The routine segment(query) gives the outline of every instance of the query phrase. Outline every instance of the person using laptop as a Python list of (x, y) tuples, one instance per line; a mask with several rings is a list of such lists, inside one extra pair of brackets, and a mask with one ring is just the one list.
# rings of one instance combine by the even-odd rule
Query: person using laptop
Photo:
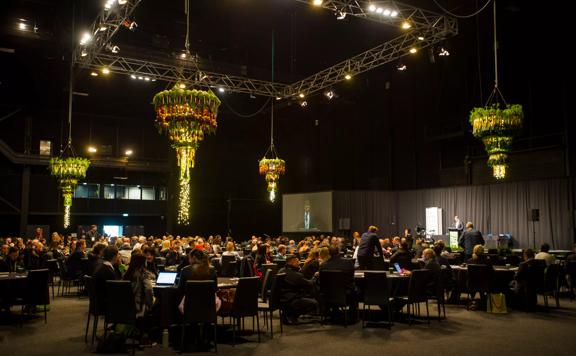
[(189, 262), (190, 264), (182, 269), (179, 282), (179, 288), (184, 294), (185, 290), (186, 282), (189, 280), (211, 280), (209, 279), (217, 280), (214, 270), (210, 268), (209, 260), (205, 253), (199, 250), (195, 249), (189, 253)]

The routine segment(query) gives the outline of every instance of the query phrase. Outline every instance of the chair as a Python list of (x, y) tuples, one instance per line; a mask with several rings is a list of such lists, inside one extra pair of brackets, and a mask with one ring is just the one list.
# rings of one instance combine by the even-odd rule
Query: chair
[(58, 260), (56, 259), (50, 259), (46, 261), (46, 265), (50, 271), (49, 278), (51, 288), (52, 292), (52, 297), (54, 300), (54, 282), (55, 278), (60, 272), (59, 273)]
[(516, 267), (519, 266), (520, 262), (521, 261), (520, 256), (514, 255), (507, 255), (505, 258), (505, 264), (509, 264)]
[[(136, 319), (136, 312), (135, 301), (130, 281), (118, 280), (107, 280), (105, 286), (105, 293), (106, 297), (105, 304), (105, 337), (108, 329), (108, 324), (123, 324), (133, 326), (135, 327)], [(133, 340), (132, 345), (132, 351), (135, 352), (136, 343)]]
[(95, 340), (99, 317), (105, 315), (105, 305), (102, 303), (98, 303), (98, 299), (93, 280), (91, 276), (84, 276), (84, 282), (86, 289), (88, 293), (89, 301), (88, 315), (85, 334), (85, 342), (87, 342), (87, 338), (89, 329), (90, 320), (92, 315), (94, 318), (91, 343), (93, 344)]
[[(428, 302), (429, 296), (427, 292), (427, 287), (433, 280), (433, 276), (432, 271), (420, 269), (411, 272), (408, 289), (408, 296), (403, 298), (407, 304), (407, 311), (410, 326), (413, 320), (412, 315), (414, 311), (414, 304), (418, 305), (418, 314), (419, 312), (419, 304), (423, 302), (426, 303), (426, 307), (428, 323), (430, 322), (429, 317), (429, 311)], [(411, 305), (412, 307), (412, 313), (411, 312)]]
[(469, 300), (473, 300), (474, 296), (479, 292), (481, 299), (487, 295), (491, 290), (492, 267), (487, 265), (477, 264), (469, 264), (467, 267), (467, 289), (469, 297)]
[(44, 313), (45, 325), (47, 322), (47, 306), (50, 305), (49, 276), (50, 271), (47, 269), (42, 269), (38, 270), (32, 270), (28, 272), (27, 284), (26, 291), (22, 299), (22, 308), (24, 305), (31, 306), (35, 306), (42, 305), (44, 308)]
[(452, 272), (448, 268), (442, 269), (440, 278), (434, 282), (433, 290), (433, 294), (429, 294), (432, 292), (429, 290), (428, 300), (435, 300), (437, 304), (438, 317), (438, 321), (441, 322), (441, 308), (442, 310), (444, 319), (446, 319), (445, 298), (445, 282), (448, 278), (447, 274)]
[(240, 271), (239, 275), (241, 278), (244, 277), (253, 277), (254, 275), (254, 271), (253, 266), (254, 262), (253, 258), (249, 255), (245, 255), (245, 257), (241, 259), (240, 266)]
[[(77, 280), (76, 276), (72, 275), (69, 271), (68, 267), (64, 259), (58, 259), (57, 262), (60, 275), (59, 276), (59, 284), (57, 294), (60, 294), (63, 297), (66, 292), (66, 290), (70, 291), (71, 285)], [(62, 292), (60, 293), (60, 289), (62, 286)]]
[[(363, 311), (362, 329), (365, 327), (366, 317), (366, 306), (378, 305), (387, 307), (388, 319), (389, 326), (392, 326), (392, 316), (391, 301), (386, 274), (385, 272), (364, 272), (364, 288)], [(368, 309), (368, 320), (370, 315), (370, 306)]]
[(234, 298), (232, 309), (228, 314), (220, 314), (223, 316), (229, 316), (235, 319), (235, 323), (233, 325), (233, 340), (235, 343), (236, 327), (240, 324), (240, 320), (248, 316), (252, 316), (254, 325), (254, 317), (257, 325), (258, 342), (260, 342), (260, 333), (258, 311), (258, 294), (259, 290), (258, 288), (260, 280), (259, 277), (246, 277), (238, 279), (238, 284)]
[(263, 278), (260, 294), (260, 301), (262, 302), (266, 302), (271, 288), (272, 282), (274, 278), (277, 273), (278, 272), (273, 269), (265, 269), (264, 272), (264, 280)]
[[(284, 286), (286, 274), (282, 273), (276, 274), (270, 278), (272, 280), (271, 284), (270, 295), (266, 302), (259, 303), (258, 307), (259, 311), (263, 311), (265, 315), (266, 324), (268, 324), (268, 320), (267, 315), (269, 312), (270, 318), (270, 324), (271, 338), (273, 338), (273, 313), (275, 310), (279, 310), (280, 316), (280, 327), (281, 333), (283, 332), (282, 311), (281, 297)], [(267, 276), (273, 272), (269, 270), (267, 273)]]
[(237, 268), (236, 256), (222, 256), (221, 259), (221, 276), (224, 277), (235, 277)]
[(556, 264), (552, 264), (547, 267), (544, 274), (544, 278), (543, 289), (538, 293), (543, 295), (544, 299), (545, 305), (548, 309), (548, 296), (554, 296), (556, 303), (556, 307), (559, 308), (560, 306), (559, 300), (560, 284), (560, 280), (561, 266)]
[(344, 312), (344, 317), (345, 327), (347, 327), (348, 322), (346, 310), (347, 304), (346, 286), (344, 283), (345, 279), (345, 275), (343, 271), (335, 270), (320, 270), (320, 297), (322, 301), (322, 305), (329, 307), (334, 307)]
[(568, 283), (569, 283), (570, 292), (570, 296), (573, 300), (574, 296), (574, 289), (576, 286), (576, 261), (567, 261), (565, 267), (566, 274), (568, 278), (567, 279)]
[(269, 264), (263, 264), (261, 268), (262, 268), (262, 273), (264, 277), (265, 277), (268, 270), (271, 270), (274, 276), (277, 273), (279, 269), (279, 265), (276, 263), (271, 263)]
[[(180, 352), (182, 352), (184, 344), (186, 325), (208, 324), (212, 324), (214, 328), (214, 348), (217, 353), (217, 321), (215, 297), (217, 289), (217, 284), (212, 280), (195, 280), (186, 282), (185, 291), (184, 311), (181, 335)], [(202, 327), (199, 332), (202, 336)]]

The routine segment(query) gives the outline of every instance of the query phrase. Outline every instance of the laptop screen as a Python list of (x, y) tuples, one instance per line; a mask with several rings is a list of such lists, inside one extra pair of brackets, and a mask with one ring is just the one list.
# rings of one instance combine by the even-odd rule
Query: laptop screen
[(175, 282), (177, 274), (177, 272), (159, 272), (158, 278), (157, 279), (156, 284), (161, 285), (173, 285)]
[(398, 263), (394, 263), (394, 266), (396, 270), (398, 273), (402, 273), (402, 269), (399, 265)]

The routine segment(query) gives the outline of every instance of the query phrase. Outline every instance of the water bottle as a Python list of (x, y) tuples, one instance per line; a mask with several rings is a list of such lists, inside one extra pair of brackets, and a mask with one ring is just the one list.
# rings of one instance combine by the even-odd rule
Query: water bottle
[(168, 348), (169, 346), (169, 334), (168, 329), (164, 329), (162, 335), (162, 347), (164, 348)]

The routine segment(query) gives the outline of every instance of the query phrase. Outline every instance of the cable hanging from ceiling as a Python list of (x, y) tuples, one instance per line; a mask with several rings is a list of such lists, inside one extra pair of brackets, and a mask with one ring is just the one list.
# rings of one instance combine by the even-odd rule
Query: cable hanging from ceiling
[(436, 0), (433, 0), (436, 5), (443, 11), (447, 14), (454, 17), (462, 19), (472, 18), (472, 17), (476, 16), (486, 9), (488, 5), (492, 2), (492, 0), (488, 0), (480, 9), (471, 14), (467, 15), (458, 15), (447, 9)]

